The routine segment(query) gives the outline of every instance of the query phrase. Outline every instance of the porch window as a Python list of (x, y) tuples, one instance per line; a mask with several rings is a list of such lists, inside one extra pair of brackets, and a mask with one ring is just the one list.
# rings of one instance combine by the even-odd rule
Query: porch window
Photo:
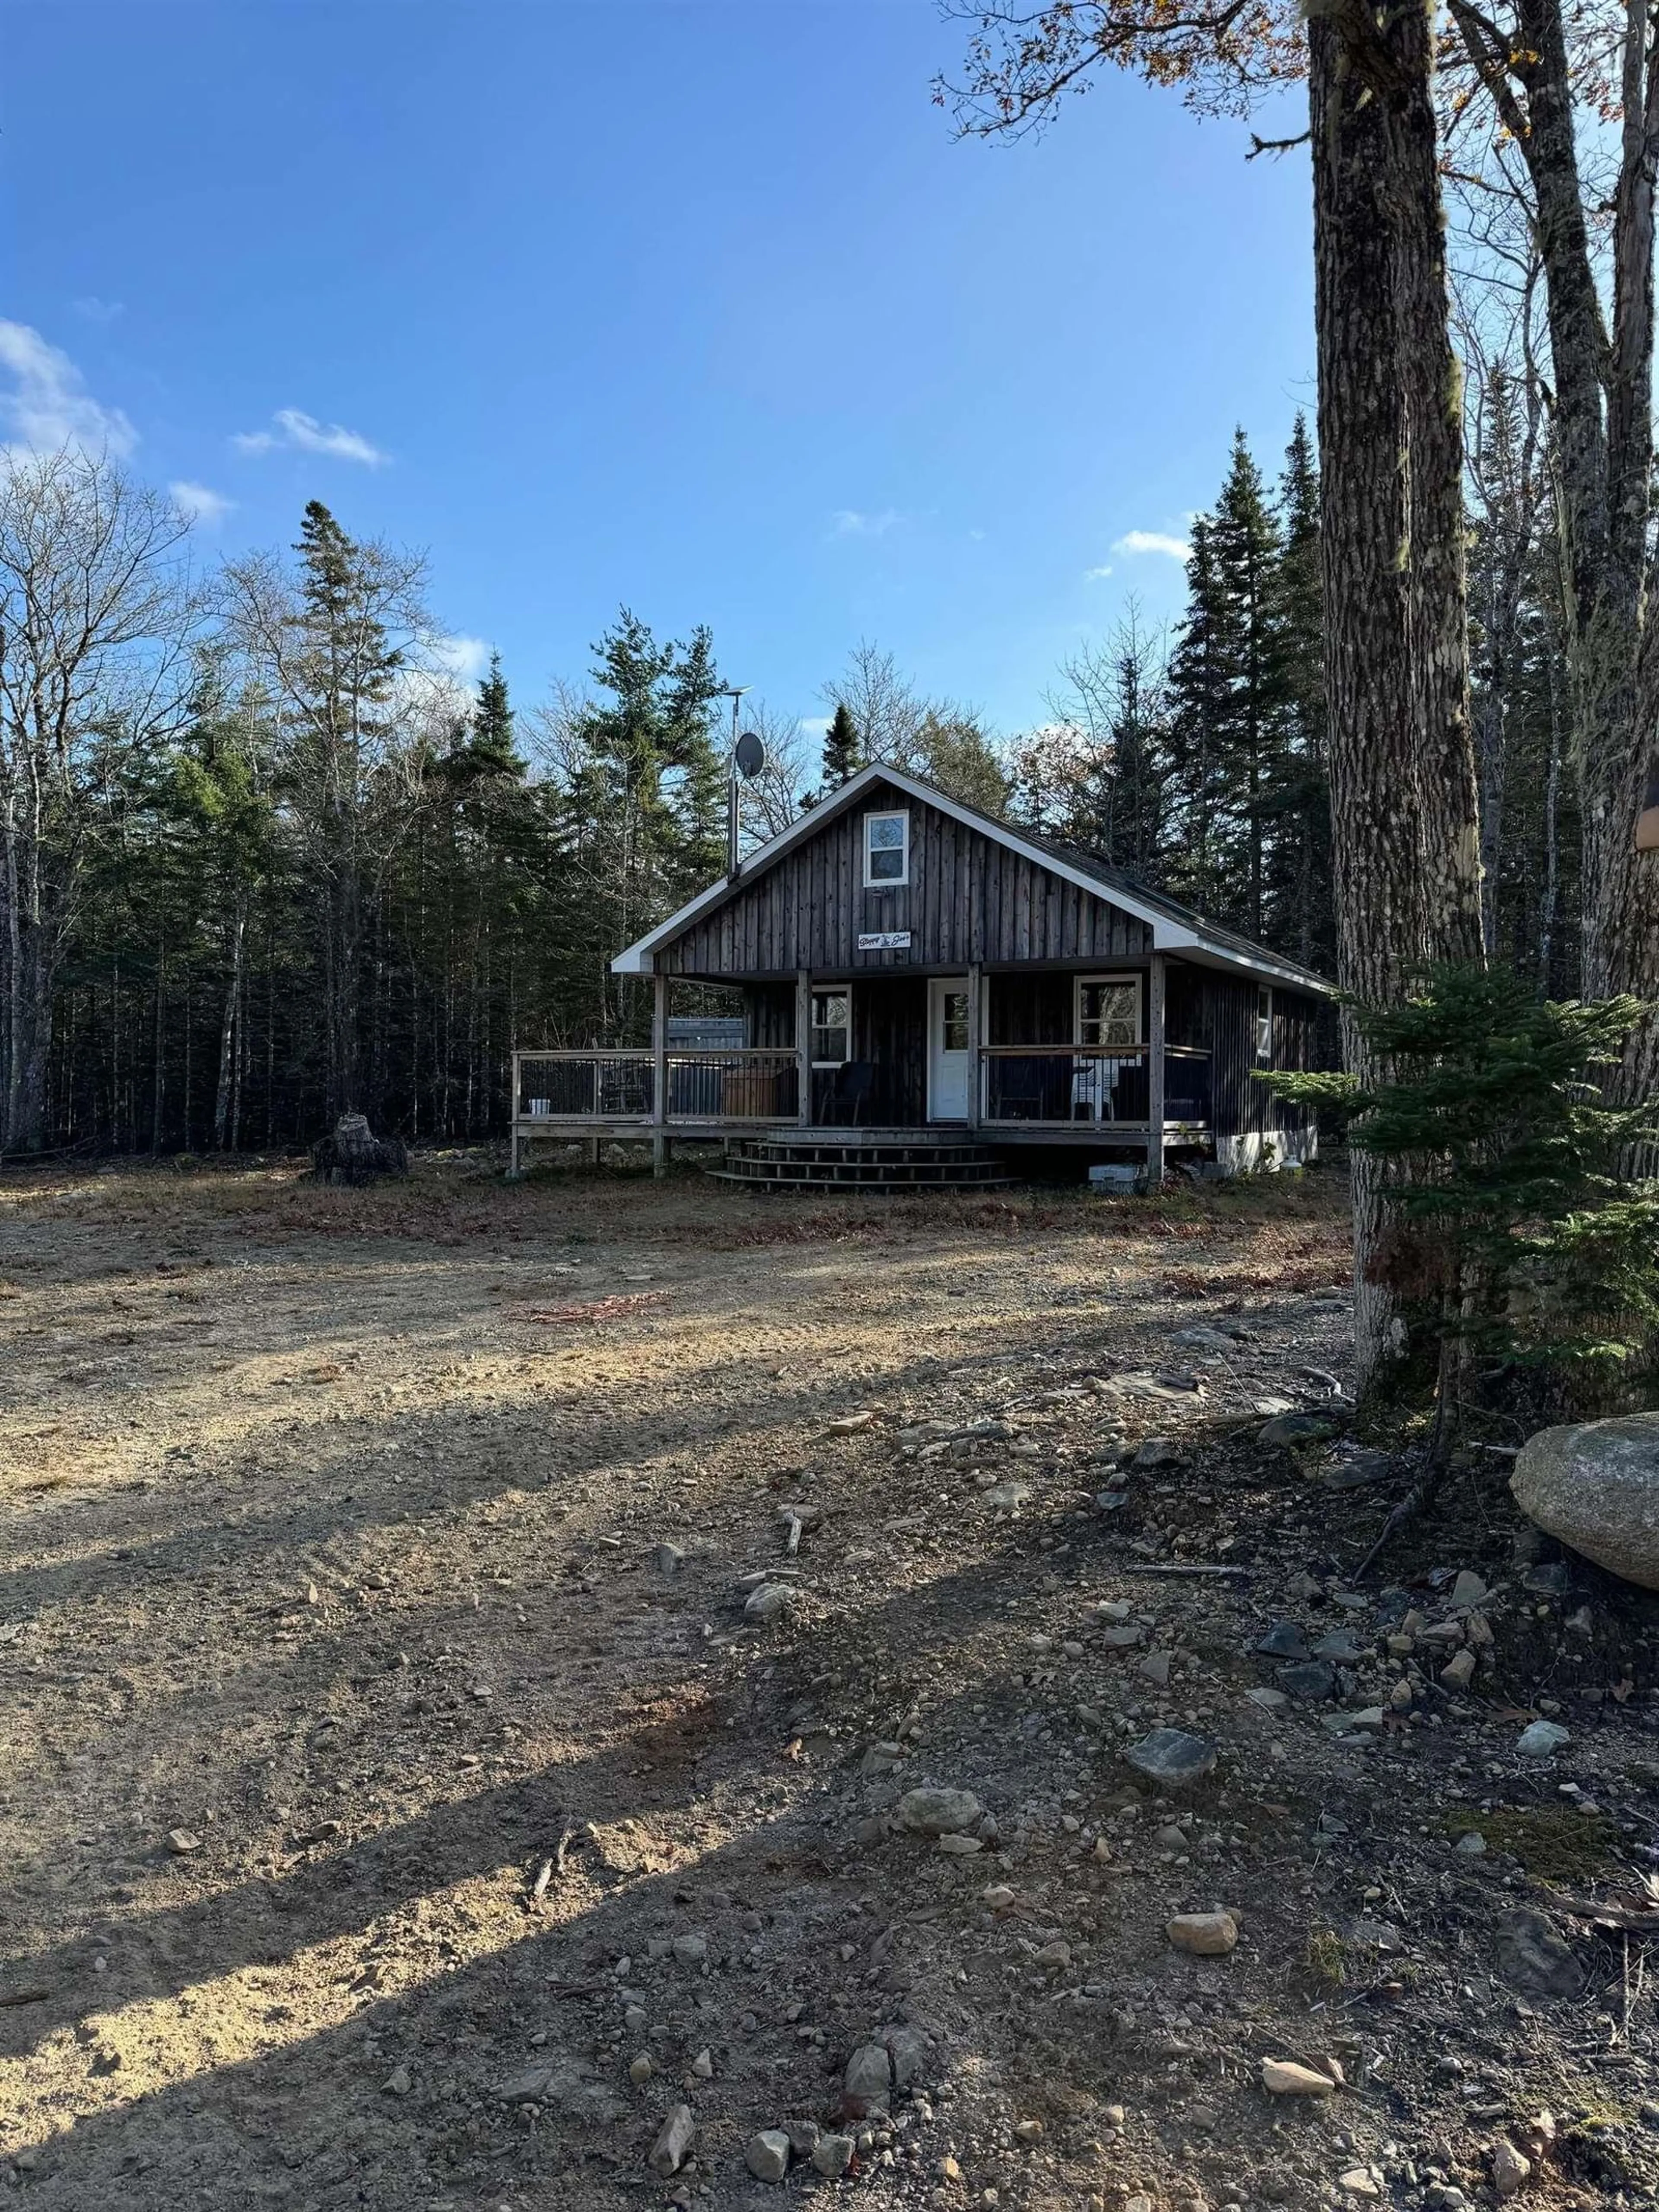
[(1271, 987), (1259, 986), (1257, 989), (1255, 1023), (1255, 1059), (1257, 1065), (1270, 1066), (1273, 1060), (1273, 992)]
[(811, 993), (811, 1057), (814, 1067), (838, 1067), (850, 1059), (850, 993), (844, 989)]
[(864, 882), (866, 888), (903, 886), (908, 881), (908, 811), (867, 813), (864, 818), (865, 842)]
[(1079, 977), (1077, 987), (1075, 1042), (1082, 1045), (1106, 1048), (1138, 1046), (1141, 1041), (1141, 984), (1139, 976)]

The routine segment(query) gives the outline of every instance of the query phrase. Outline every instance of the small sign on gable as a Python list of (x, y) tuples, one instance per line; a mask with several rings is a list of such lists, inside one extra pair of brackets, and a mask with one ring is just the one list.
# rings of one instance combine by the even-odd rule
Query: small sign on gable
[(860, 951), (871, 951), (908, 950), (911, 945), (913, 933), (908, 931), (890, 931), (860, 933), (857, 942)]

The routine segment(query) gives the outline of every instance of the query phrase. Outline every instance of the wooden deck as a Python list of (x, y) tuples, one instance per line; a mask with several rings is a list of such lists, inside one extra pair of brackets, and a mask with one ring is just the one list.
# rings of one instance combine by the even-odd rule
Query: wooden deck
[[(1153, 1164), (1164, 1150), (1203, 1146), (1211, 1133), (1207, 1104), (1208, 1054), (1182, 1049), (1047, 1043), (987, 1046), (974, 1054), (968, 1096), (978, 1109), (960, 1121), (851, 1120), (835, 1113), (837, 1070), (814, 1064), (792, 1046), (670, 1048), (659, 1011), (657, 1043), (651, 1048), (617, 1047), (514, 1054), (512, 1168), (517, 1174), (535, 1143), (588, 1141), (595, 1158), (605, 1141), (650, 1141), (657, 1164), (665, 1164), (673, 1139), (727, 1143), (768, 1135), (853, 1145), (977, 1143), (1138, 1152)], [(1146, 1109), (1167, 1101), (1188, 1109), (1158, 1120)]]
[[(614, 1142), (647, 1143), (659, 1164), (665, 1164), (675, 1141), (729, 1145), (752, 1139), (789, 1137), (805, 1143), (850, 1147), (981, 1145), (996, 1149), (1041, 1147), (1150, 1153), (1152, 1133), (1148, 1123), (1016, 1122), (928, 1125), (921, 1127), (864, 1125), (835, 1127), (715, 1118), (674, 1120), (660, 1124), (639, 1115), (613, 1117), (524, 1115), (512, 1124), (512, 1172), (521, 1173), (534, 1143), (568, 1145), (585, 1141), (595, 1159), (602, 1145)], [(1167, 1121), (1164, 1132), (1164, 1151), (1203, 1147), (1211, 1139), (1206, 1125)]]

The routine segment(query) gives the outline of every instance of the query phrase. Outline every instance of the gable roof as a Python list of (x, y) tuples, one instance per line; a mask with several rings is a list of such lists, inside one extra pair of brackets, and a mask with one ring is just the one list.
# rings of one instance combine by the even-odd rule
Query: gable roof
[(978, 831), (1018, 854), (1142, 921), (1150, 927), (1153, 947), (1240, 968), (1319, 994), (1332, 995), (1334, 988), (1319, 975), (1216, 923), (1085, 851), (1064, 845), (972, 807), (907, 771), (874, 763), (849, 779), (832, 797), (811, 808), (744, 860), (736, 875), (720, 878), (611, 961), (612, 972), (624, 975), (653, 973), (654, 955), (696, 921), (747, 887), (750, 882), (878, 784), (890, 786)]

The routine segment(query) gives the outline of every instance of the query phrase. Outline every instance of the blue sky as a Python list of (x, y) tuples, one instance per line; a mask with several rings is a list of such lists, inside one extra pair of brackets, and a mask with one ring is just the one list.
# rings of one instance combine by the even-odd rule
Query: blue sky
[(199, 489), (210, 550), (289, 541), (306, 498), (324, 498), (349, 530), (428, 549), (434, 609), (447, 632), (499, 646), (520, 705), (586, 672), (590, 644), (624, 600), (663, 634), (710, 623), (723, 671), (783, 710), (821, 714), (820, 688), (860, 637), (885, 647), (927, 688), (979, 704), (1006, 733), (1041, 720), (1056, 662), (1139, 595), (1156, 618), (1179, 607), (1180, 568), (1166, 553), (1125, 549), (1133, 532), (1173, 538), (1217, 488), (1235, 422), (1272, 467), (1313, 381), (1306, 161), (1246, 163), (1240, 125), (1193, 121), (1175, 98), (1115, 78), (1070, 107), (1043, 138), (1013, 147), (955, 143), (928, 84), (958, 59), (963, 33), (925, 0), (10, 0), (0, 128), (0, 435), (106, 434), (146, 477)]

